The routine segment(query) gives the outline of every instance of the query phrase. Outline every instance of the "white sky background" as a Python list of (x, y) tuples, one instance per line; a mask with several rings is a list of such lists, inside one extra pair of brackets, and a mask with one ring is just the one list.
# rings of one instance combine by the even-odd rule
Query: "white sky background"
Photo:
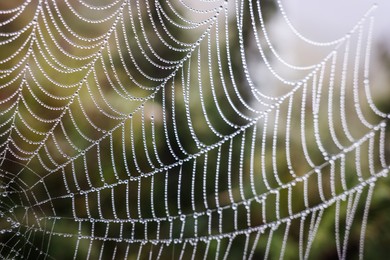
[(390, 0), (380, 0), (376, 1), (370, 0), (290, 0), (282, 0), (283, 5), (288, 16), (295, 26), (302, 34), (310, 36), (313, 40), (324, 41), (328, 41), (342, 36), (352, 28), (370, 8), (376, 3), (378, 7), (373, 13), (375, 18), (374, 31), (374, 38), (375, 42), (379, 38), (390, 37)]
[[(377, 89), (377, 96), (386, 95), (390, 98), (390, 88), (387, 76), (390, 72), (378, 64), (377, 60), (378, 58), (376, 50), (379, 45), (387, 49), (387, 51), (390, 55), (390, 0), (314, 0), (282, 0), (282, 4), (288, 18), (297, 31), (305, 37), (311, 40), (319, 42), (327, 42), (339, 39), (351, 30), (362, 18), (373, 5), (377, 3), (378, 7), (370, 14), (376, 19), (374, 21), (371, 57), (371, 71), (375, 71), (375, 77), (372, 83), (379, 83)], [(293, 65), (302, 66), (314, 64), (318, 64), (334, 47), (325, 48), (311, 45), (305, 43), (295, 35), (287, 25), (278, 9), (275, 16), (268, 22), (266, 27), (273, 45), (280, 56), (287, 62)], [(269, 94), (274, 95), (282, 94), (277, 89), (280, 83), (268, 70), (264, 64), (260, 64), (253, 59), (248, 61), (252, 64), (252, 68), (257, 67), (251, 72), (257, 71), (261, 73), (252, 73), (255, 84), (264, 90)], [(302, 74), (294, 70), (292, 70), (279, 63), (273, 63), (274, 69), (284, 78), (293, 80), (301, 78)]]

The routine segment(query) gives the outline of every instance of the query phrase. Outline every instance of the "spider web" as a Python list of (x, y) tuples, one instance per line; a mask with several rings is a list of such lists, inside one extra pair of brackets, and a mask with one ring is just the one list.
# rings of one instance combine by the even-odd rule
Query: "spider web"
[[(289, 257), (307, 259), (326, 245), (342, 260), (352, 253), (363, 259), (365, 234), (370, 204), (376, 183), (388, 175), (389, 168), (386, 153), (386, 137), (389, 114), (382, 112), (373, 101), (370, 82), (370, 56), (374, 6), (344, 37), (328, 42), (315, 42), (300, 34), (291, 24), (280, 1), (276, 4), (264, 1), (129, 1), (119, 0), (95, 3), (79, 0), (32, 0), (1, 3), (0, 92), (1, 255), (5, 258), (51, 259), (60, 258), (91, 259), (142, 258), (278, 258)], [(325, 50), (322, 58), (312, 65), (291, 64), (278, 53), (265, 21), (274, 9), (282, 15), (290, 31), (310, 48)], [(278, 80), (272, 87), (258, 84), (256, 79), (266, 74)], [(262, 64), (268, 70), (259, 72), (256, 64)], [(350, 250), (359, 247), (357, 254)]]

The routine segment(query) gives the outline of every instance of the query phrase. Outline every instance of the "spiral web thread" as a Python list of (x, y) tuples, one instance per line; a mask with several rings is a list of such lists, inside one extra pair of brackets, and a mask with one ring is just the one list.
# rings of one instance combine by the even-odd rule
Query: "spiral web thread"
[[(277, 49), (263, 17), (271, 9), (269, 2), (255, 1), (143, 1), (117, 0), (98, 4), (81, 0), (32, 0), (0, 3), (0, 110), (1, 240), (0, 253), (3, 258), (52, 259), (70, 257), (77, 259), (170, 258), (283, 258), (288, 250), (296, 254), (294, 258), (306, 259), (324, 238), (317, 236), (326, 215), (334, 221), (330, 233), (336, 255), (341, 259), (346, 258), (350, 243), (358, 243), (358, 257), (363, 258), (365, 233), (371, 199), (377, 182), (387, 176), (389, 169), (385, 149), (389, 114), (382, 112), (373, 101), (370, 82), (370, 55), (374, 5), (345, 36), (330, 42), (315, 42), (300, 34), (290, 22), (280, 1), (275, 7), (291, 32), (309, 47), (324, 50), (326, 54), (316, 64), (303, 66), (287, 63)], [(259, 73), (256, 64), (266, 65), (266, 73), (279, 80), (273, 87), (255, 83)], [(282, 75), (281, 68), (300, 75), (296, 80)]]

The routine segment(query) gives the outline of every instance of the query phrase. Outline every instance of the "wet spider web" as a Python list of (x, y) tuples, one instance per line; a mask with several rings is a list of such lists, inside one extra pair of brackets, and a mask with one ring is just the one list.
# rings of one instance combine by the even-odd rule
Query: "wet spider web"
[[(328, 42), (315, 42), (300, 34), (293, 26), (279, 1), (276, 5), (266, 1), (126, 1), (32, 0), (1, 3), (0, 94), (1, 256), (8, 259), (15, 258), (41, 259), (66, 258), (84, 259), (149, 258), (275, 258), (292, 257), (306, 259), (327, 240), (341, 260), (349, 256), (350, 243), (358, 247), (357, 255), (363, 259), (365, 234), (370, 204), (376, 183), (388, 175), (386, 135), (389, 115), (378, 108), (372, 97), (370, 81), (370, 57), (374, 7), (341, 38)], [(314, 64), (305, 65), (291, 64), (280, 55), (265, 22), (270, 11), (280, 13), (290, 31), (309, 47), (324, 50), (325, 55)], [(277, 85), (263, 86), (255, 81), (265, 73), (278, 80)], [(282, 74), (276, 64), (296, 73), (296, 78)], [(330, 236), (318, 235), (330, 219)], [(256, 64), (262, 64), (268, 70), (259, 72)]]

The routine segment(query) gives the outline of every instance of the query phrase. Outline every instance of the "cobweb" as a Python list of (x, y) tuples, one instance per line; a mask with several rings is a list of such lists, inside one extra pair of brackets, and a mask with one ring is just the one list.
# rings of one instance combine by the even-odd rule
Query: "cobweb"
[[(324, 252), (333, 257), (364, 256), (365, 234), (374, 187), (389, 173), (386, 150), (389, 114), (382, 112), (374, 101), (370, 79), (370, 57), (374, 6), (341, 38), (328, 42), (316, 42), (299, 33), (287, 17), (281, 2), (255, 1), (187, 1), (183, 0), (145, 1), (28, 0), (0, 2), (0, 110), (1, 240), (0, 253), (3, 258), (53, 259), (182, 258), (189, 259), (310, 258)], [(324, 54), (314, 65), (291, 64), (279, 53), (266, 22), (271, 12), (280, 12), (289, 29), (307, 48), (320, 49)], [(258, 79), (271, 76), (277, 84), (260, 84)]]

